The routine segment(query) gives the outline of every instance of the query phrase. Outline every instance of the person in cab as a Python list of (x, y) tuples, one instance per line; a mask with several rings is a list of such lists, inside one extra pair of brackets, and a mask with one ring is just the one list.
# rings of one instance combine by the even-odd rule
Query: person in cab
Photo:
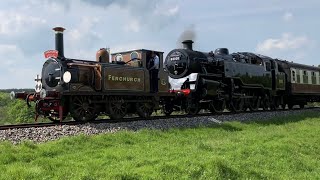
[(159, 67), (160, 59), (159, 61), (159, 57), (153, 50), (151, 54), (151, 59), (150, 59), (148, 64), (149, 70), (150, 80), (151, 92), (158, 92), (158, 79)]

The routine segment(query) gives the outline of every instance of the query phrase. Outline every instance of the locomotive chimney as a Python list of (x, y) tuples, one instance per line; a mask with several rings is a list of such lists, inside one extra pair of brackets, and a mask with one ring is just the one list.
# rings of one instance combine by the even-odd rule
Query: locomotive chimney
[(191, 40), (186, 40), (182, 42), (183, 46), (183, 48), (190, 50), (193, 50), (192, 43), (193, 45), (193, 41)]
[(63, 35), (63, 31), (66, 30), (62, 27), (56, 27), (52, 29), (55, 31), (55, 48), (58, 52), (58, 56), (60, 57), (64, 57), (64, 50)]

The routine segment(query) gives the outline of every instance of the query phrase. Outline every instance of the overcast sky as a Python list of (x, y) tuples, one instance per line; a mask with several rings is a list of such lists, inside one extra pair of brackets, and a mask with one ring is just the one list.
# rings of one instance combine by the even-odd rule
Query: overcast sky
[(203, 0), (199, 1), (191, 0), (76, 0), (0, 0), (0, 7), (0, 88), (33, 88), (35, 74), (40, 74), (44, 59), (43, 52), (49, 49), (54, 49), (54, 35), (52, 28), (56, 26), (62, 26), (66, 28), (65, 35), (65, 56), (75, 58), (94, 60), (96, 51), (102, 47), (110, 47), (112, 52), (142, 48), (160, 50), (166, 52), (178, 46), (177, 42), (182, 32), (186, 30), (191, 30), (195, 32), (195, 49), (203, 51), (210, 51), (220, 47), (228, 47), (230, 52), (249, 51), (300, 63), (315, 65), (320, 64), (319, 50), (320, 34), (320, 0), (270, 0), (266, 1), (246, 0), (229, 0), (223, 1)]

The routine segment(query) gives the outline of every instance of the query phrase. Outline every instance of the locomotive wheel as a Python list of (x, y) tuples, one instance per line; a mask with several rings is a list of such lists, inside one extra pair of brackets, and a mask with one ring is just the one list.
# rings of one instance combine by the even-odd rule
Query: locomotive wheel
[(213, 113), (221, 114), (224, 110), (226, 106), (225, 100), (223, 99), (218, 99), (211, 101), (209, 105), (209, 110)]
[(277, 105), (277, 101), (275, 97), (273, 97), (271, 102), (270, 105), (270, 109), (273, 110), (277, 110), (277, 109), (279, 105)]
[(173, 104), (169, 102), (165, 102), (162, 106), (163, 113), (167, 116), (171, 115), (171, 114), (173, 111)]
[(198, 102), (195, 100), (187, 100), (187, 103), (185, 111), (188, 115), (194, 115), (198, 114), (200, 110), (199, 106), (199, 102)]
[(288, 103), (288, 109), (291, 109), (289, 110), (293, 109), (293, 107), (294, 105), (290, 103)]
[(139, 117), (146, 118), (150, 118), (150, 117), (154, 110), (154, 104), (151, 102), (142, 102), (144, 101), (148, 101), (148, 99), (144, 98), (140, 98), (137, 100), (143, 101), (141, 102), (137, 102), (136, 105), (137, 115), (138, 113)]
[(109, 117), (112, 119), (122, 119), (127, 113), (127, 102), (126, 104), (123, 98), (114, 96), (109, 98), (109, 101), (107, 105), (107, 109), (109, 113)]
[(258, 111), (258, 110), (260, 106), (260, 101), (261, 101), (259, 96), (255, 95), (254, 94), (252, 98), (250, 98), (249, 103), (249, 107), (250, 111)]
[(281, 107), (284, 111), (286, 107), (286, 104), (282, 104)]
[(265, 96), (262, 101), (262, 106), (263, 110), (269, 110), (270, 106), (270, 103), (269, 96), (265, 95)]
[(229, 106), (229, 110), (236, 113), (243, 111), (244, 107), (244, 99), (242, 98), (233, 98), (230, 103)]
[(85, 122), (94, 120), (97, 116), (96, 115), (95, 109), (93, 104), (90, 104), (89, 99), (89, 97), (85, 96), (76, 96), (72, 98), (71, 103), (71, 115), (75, 121), (80, 121)]
[(280, 99), (277, 99), (275, 103), (276, 110), (278, 110), (282, 108), (281, 105)]
[(242, 112), (246, 112), (249, 106), (248, 105), (246, 101), (247, 101), (245, 98), (243, 108), (242, 107)]
[(299, 105), (300, 109), (304, 109), (305, 104), (304, 106), (304, 104), (301, 104)]

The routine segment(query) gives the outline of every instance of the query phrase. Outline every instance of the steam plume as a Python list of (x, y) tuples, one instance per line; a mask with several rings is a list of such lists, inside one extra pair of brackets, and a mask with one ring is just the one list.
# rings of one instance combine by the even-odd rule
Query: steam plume
[(184, 30), (179, 37), (177, 41), (177, 46), (178, 48), (182, 47), (182, 41), (186, 40), (190, 40), (195, 41), (196, 37), (196, 34), (194, 29), (194, 25), (191, 25), (191, 26)]

